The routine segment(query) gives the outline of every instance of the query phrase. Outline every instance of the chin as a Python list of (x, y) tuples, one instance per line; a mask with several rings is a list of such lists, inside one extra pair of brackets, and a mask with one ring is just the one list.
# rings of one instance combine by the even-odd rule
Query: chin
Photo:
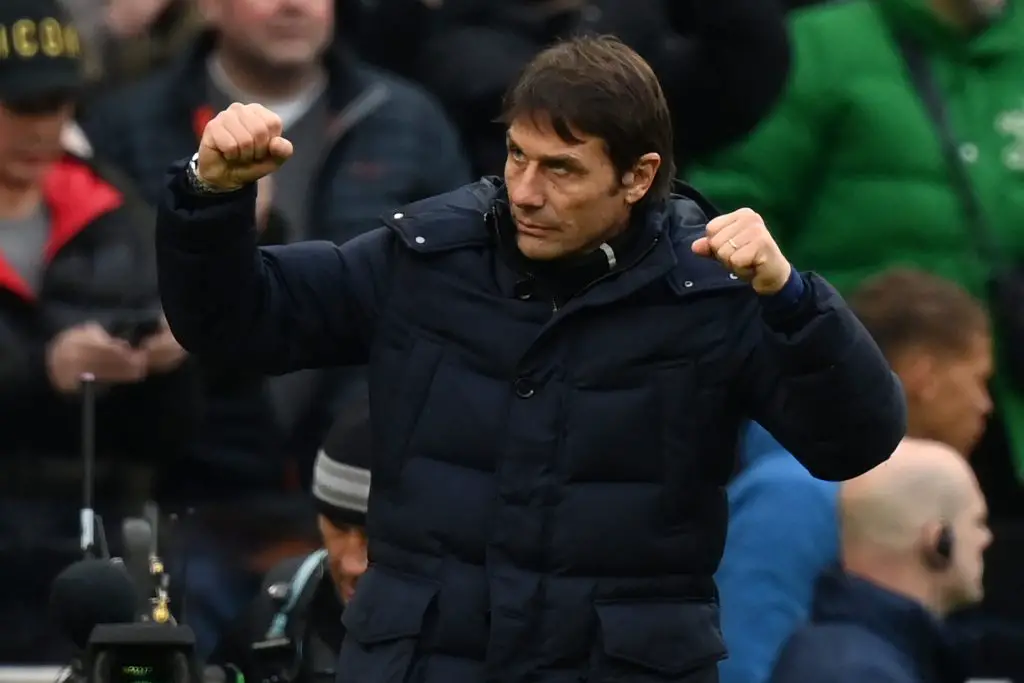
[(543, 261), (557, 259), (565, 254), (563, 247), (559, 243), (521, 233), (517, 234), (517, 245), (519, 249), (525, 257), (531, 260)]
[(41, 181), (56, 160), (55, 157), (53, 160), (13, 161), (3, 170), (3, 180), (10, 185), (20, 187), (32, 187)]

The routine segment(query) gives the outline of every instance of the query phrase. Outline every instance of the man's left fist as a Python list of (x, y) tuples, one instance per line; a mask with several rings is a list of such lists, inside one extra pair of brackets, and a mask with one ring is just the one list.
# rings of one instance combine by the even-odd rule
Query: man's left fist
[(767, 229), (762, 218), (748, 207), (720, 216), (710, 221), (706, 227), (706, 236), (695, 240), (692, 246), (693, 252), (699, 255), (716, 259), (738, 277), (750, 283), (758, 295), (770, 295), (779, 292), (789, 279), (792, 268)]

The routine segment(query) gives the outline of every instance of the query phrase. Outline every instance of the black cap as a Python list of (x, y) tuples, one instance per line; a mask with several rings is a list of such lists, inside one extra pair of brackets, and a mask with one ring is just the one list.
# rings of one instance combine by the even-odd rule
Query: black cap
[(57, 0), (0, 0), (0, 102), (19, 102), (57, 94), (73, 94), (81, 87), (83, 78), (82, 49), (78, 32)]
[(313, 493), (318, 511), (336, 525), (365, 525), (370, 486), (371, 434), (369, 415), (368, 398), (365, 392), (356, 392), (356, 397), (345, 404), (329, 433), (323, 448), (317, 455), (313, 477)]

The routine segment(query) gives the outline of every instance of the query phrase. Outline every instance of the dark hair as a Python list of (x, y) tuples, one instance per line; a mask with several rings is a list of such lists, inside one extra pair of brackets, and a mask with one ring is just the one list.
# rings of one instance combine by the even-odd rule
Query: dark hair
[(662, 163), (647, 195), (657, 199), (668, 198), (675, 173), (673, 158), (673, 133), (669, 109), (662, 88), (650, 66), (638, 54), (614, 36), (578, 37), (560, 42), (538, 54), (526, 67), (518, 80), (506, 94), (500, 122), (508, 125), (521, 116), (535, 117), (540, 114), (549, 117), (556, 134), (567, 143), (582, 143), (571, 130), (602, 139), (612, 163), (621, 176), (629, 171), (642, 155), (653, 152), (661, 155)]
[(895, 355), (913, 347), (922, 347), (939, 352), (960, 353), (967, 351), (974, 337), (989, 332), (989, 319), (986, 311), (980, 303), (957, 284), (926, 272), (905, 268), (896, 268), (884, 272), (865, 281), (850, 298), (850, 305), (887, 358), (892, 361)]

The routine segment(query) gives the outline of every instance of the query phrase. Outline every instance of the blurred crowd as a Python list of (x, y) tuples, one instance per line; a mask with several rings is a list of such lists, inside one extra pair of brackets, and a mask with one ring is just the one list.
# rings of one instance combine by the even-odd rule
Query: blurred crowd
[[(366, 422), (368, 400), (363, 370), (344, 367), (268, 378), (210, 366), (178, 346), (161, 314), (153, 247), (153, 216), (170, 163), (193, 155), (206, 122), (232, 102), (260, 102), (280, 116), (296, 152), (286, 165), (260, 183), (255, 216), (263, 245), (318, 239), (342, 243), (378, 226), (381, 215), (484, 175), (501, 175), (507, 152), (500, 112), (503, 93), (530, 58), (557, 38), (583, 32), (615, 34), (641, 54), (660, 77), (673, 114), (678, 174), (725, 212), (748, 206), (760, 212), (794, 266), (821, 273), (846, 296), (904, 384), (909, 410), (909, 441), (888, 469), (843, 485), (815, 480), (755, 423), (737, 438), (736, 473), (728, 491), (732, 520), (719, 579), (723, 631), (732, 656), (721, 665), (722, 683), (839, 679), (818, 668), (848, 658), (849, 680), (906, 680), (885, 668), (872, 636), (914, 652), (933, 635), (889, 595), (913, 596), (931, 614), (951, 617), (965, 635), (966, 670), (975, 675), (1023, 674), (1024, 603), (1015, 593), (1024, 529), (1024, 3), (1018, 0), (500, 0), (1, 0), (0, 5), (0, 623), (20, 625), (0, 637), (0, 663), (60, 662), (70, 653), (48, 621), (44, 605), (52, 578), (78, 555), (82, 478), (81, 375), (89, 371), (97, 380), (95, 491), (116, 554), (122, 518), (155, 501), (165, 519), (162, 550), (177, 576), (187, 564), (189, 617), (204, 655), (212, 652), (275, 565), (321, 547), (313, 466), (333, 424)], [(335, 447), (365, 461), (370, 444), (347, 429)], [(857, 579), (833, 569), (840, 558)]]

